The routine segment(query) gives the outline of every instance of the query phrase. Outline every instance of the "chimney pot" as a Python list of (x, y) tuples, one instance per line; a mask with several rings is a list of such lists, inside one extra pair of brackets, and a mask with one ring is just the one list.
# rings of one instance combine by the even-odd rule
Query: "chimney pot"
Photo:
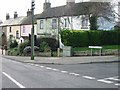
[(8, 12), (6, 15), (6, 20), (10, 19), (10, 16)]
[(18, 17), (18, 15), (16, 11), (14, 13), (14, 19)]

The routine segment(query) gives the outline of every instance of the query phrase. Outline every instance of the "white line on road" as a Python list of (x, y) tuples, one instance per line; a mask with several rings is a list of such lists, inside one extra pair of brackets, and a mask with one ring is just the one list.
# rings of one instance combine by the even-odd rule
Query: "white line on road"
[(108, 81), (104, 79), (101, 79), (96, 81), (107, 83), (110, 84), (114, 82), (110, 81)]
[(73, 75), (77, 76), (81, 75), (76, 73)]
[(71, 75), (79, 76), (79, 74), (75, 73), (68, 73)]
[(58, 69), (51, 69), (55, 71), (61, 71)]
[(25, 87), (14, 79), (6, 73), (5, 72), (1, 72), (7, 77), (18, 86), (21, 88), (25, 88)]
[(42, 68), (46, 66), (40, 66)]
[(35, 66), (37, 67), (40, 66), (36, 64)]
[(120, 86), (120, 83), (117, 83), (114, 85), (119, 86)]
[(114, 78), (105, 78), (111, 80), (120, 81), (120, 79)]
[(81, 76), (84, 78), (93, 80), (91, 79), (95, 79), (95, 77), (85, 76)]
[(46, 69), (51, 70), (53, 68), (47, 67), (46, 68)]
[(68, 73), (68, 71), (60, 71), (63, 73)]

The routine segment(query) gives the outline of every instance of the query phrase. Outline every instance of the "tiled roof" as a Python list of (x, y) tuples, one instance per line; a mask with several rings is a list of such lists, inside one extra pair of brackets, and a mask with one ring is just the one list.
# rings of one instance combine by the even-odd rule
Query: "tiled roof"
[(20, 17), (18, 17), (14, 19), (12, 18), (7, 20), (0, 25), (1, 26), (9, 26), (20, 25), (22, 22), (26, 17), (24, 16)]
[[(25, 25), (32, 24), (32, 16), (30, 15), (31, 16), (26, 16), (26, 18), (22, 21), (21, 25)], [(37, 23), (36, 20), (36, 16), (38, 15), (35, 15), (34, 17), (34, 21), (35, 25)]]
[(72, 16), (85, 15), (89, 13), (93, 13), (96, 11), (94, 10), (98, 11), (102, 10), (101, 11), (104, 9), (99, 7), (102, 5), (105, 5), (109, 3), (101, 2), (83, 2), (81, 3), (77, 3), (69, 5), (66, 5), (58, 7), (50, 8), (42, 12), (42, 14), (40, 14), (36, 17), (39, 19), (49, 18), (56, 17), (68, 16)]

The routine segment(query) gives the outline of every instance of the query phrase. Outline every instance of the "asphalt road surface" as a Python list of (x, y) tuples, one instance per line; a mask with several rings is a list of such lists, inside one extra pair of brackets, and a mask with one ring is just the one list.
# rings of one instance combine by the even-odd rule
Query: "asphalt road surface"
[(24, 63), (13, 61), (8, 59), (2, 58), (2, 88), (118, 88), (120, 85), (119, 80), (120, 82), (120, 79), (118, 75), (118, 63), (111, 63), (85, 64), (67, 65), (49, 65), (45, 64), (45, 65), (38, 64)]

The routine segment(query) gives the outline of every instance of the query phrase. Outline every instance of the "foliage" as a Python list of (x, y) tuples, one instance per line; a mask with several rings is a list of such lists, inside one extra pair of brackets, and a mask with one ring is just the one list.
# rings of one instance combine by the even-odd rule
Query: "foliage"
[(18, 43), (15, 39), (14, 41), (10, 40), (10, 48), (14, 48), (18, 46)]
[(44, 45), (45, 47), (50, 46), (47, 48), (49, 48), (54, 51), (58, 48), (58, 41), (54, 38), (49, 38), (45, 37), (47, 38), (43, 37), (45, 38), (38, 38), (37, 41), (37, 46), (41, 48), (40, 51), (43, 51), (42, 47), (43, 48)]
[(61, 33), (62, 41), (64, 44), (65, 45), (75, 47), (87, 47), (91, 45), (120, 45), (120, 40), (119, 42), (120, 38), (120, 32), (118, 31), (113, 30), (109, 31), (95, 30), (83, 31), (71, 30), (73, 31), (67, 30), (66, 31), (62, 31)]
[(92, 16), (89, 18), (90, 24), (90, 30), (98, 30), (97, 20), (97, 16)]
[(7, 51), (8, 53), (8, 55), (16, 55), (14, 56), (18, 55), (18, 48), (16, 47), (14, 48), (12, 48)]
[(29, 42), (28, 41), (24, 41), (26, 42), (21, 43), (18, 48), (20, 56), (21, 55), (22, 55), (24, 48), (29, 45)]
[(1, 36), (0, 42), (0, 46), (1, 44), (2, 46), (7, 45), (6, 36), (4, 32), (3, 32)]
[(47, 43), (43, 41), (44, 42), (41, 42), (39, 49), (40, 52), (45, 52), (47, 48), (48, 50), (49, 48), (49, 47), (48, 43)]

